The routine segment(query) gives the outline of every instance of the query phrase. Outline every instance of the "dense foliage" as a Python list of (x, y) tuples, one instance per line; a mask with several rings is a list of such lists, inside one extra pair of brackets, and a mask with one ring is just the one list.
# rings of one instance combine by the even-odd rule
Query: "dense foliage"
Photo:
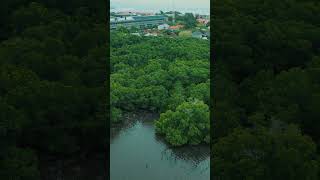
[(40, 155), (46, 156), (53, 155), (58, 158), (73, 156), (82, 153), (104, 151), (108, 140), (106, 134), (106, 91), (104, 86), (106, 78), (107, 34), (104, 19), (97, 17), (105, 17), (105, 10), (104, 3), (99, 1), (91, 1), (67, 2), (60, 0), (56, 1), (43, 1), (43, 3), (32, 2), (25, 0), (3, 0), (1, 4), (0, 71), (0, 179), (40, 179)]
[(234, 0), (232, 1), (215, 1), (213, 8), (213, 32), (214, 42), (212, 47), (215, 55), (215, 60), (213, 64), (213, 92), (214, 106), (213, 113), (212, 166), (214, 178), (219, 179), (293, 179), (319, 179), (319, 155), (318, 150), (320, 143), (319, 125), (320, 111), (320, 80), (320, 60), (319, 55), (320, 51), (320, 26), (319, 22), (320, 2), (316, 0), (288, 0), (284, 1), (272, 0), (267, 1), (251, 0)]
[(176, 146), (186, 144), (198, 144), (202, 142), (206, 142), (209, 143), (210, 139), (210, 131), (209, 114), (209, 110), (208, 106), (201, 101), (196, 100), (189, 102), (184, 102), (177, 107), (175, 111), (169, 110), (161, 114), (160, 119), (156, 121), (156, 125), (157, 131), (162, 133), (166, 135), (166, 140), (171, 144)]
[[(117, 31), (111, 33), (111, 93), (112, 121), (117, 123), (120, 119), (121, 111), (131, 112), (143, 109), (157, 113), (163, 113), (156, 124), (157, 132), (165, 135), (167, 140), (173, 145), (196, 144), (203, 142), (209, 142), (209, 112), (208, 107), (210, 87), (209, 80), (209, 42), (201, 40), (190, 38), (148, 37), (140, 37)], [(189, 108), (191, 112), (185, 112), (183, 108)], [(185, 135), (186, 131), (190, 134)]]
[(214, 172), (218, 173), (220, 177), (226, 177), (223, 179), (260, 179), (258, 180), (282, 179), (286, 176), (286, 179), (318, 179), (318, 162), (314, 158), (316, 154), (316, 146), (309, 137), (302, 135), (296, 127), (292, 126), (288, 126), (283, 131), (270, 131), (266, 129), (251, 130), (237, 129), (234, 132), (227, 136), (222, 138), (219, 142), (214, 145), (212, 150), (215, 156), (213, 162), (217, 164), (214, 168)]

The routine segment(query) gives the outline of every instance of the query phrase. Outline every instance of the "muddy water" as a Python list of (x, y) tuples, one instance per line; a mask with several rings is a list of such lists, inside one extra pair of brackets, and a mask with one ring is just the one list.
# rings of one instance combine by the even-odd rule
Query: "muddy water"
[(155, 131), (153, 123), (157, 117), (151, 114), (145, 114), (142, 116), (140, 115), (132, 118), (124, 123), (120, 126), (113, 127), (111, 130), (110, 155), (110, 180), (210, 180), (210, 153), (208, 146), (189, 146), (178, 148), (171, 148), (162, 138), (155, 135)]

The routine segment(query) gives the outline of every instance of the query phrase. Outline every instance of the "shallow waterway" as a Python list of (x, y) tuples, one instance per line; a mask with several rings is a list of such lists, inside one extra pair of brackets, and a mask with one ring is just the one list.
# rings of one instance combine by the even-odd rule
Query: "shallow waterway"
[(149, 114), (145, 114), (132, 118), (121, 125), (111, 128), (110, 143), (110, 180), (210, 180), (210, 153), (209, 146), (189, 146), (177, 148), (172, 148), (160, 137), (156, 136), (153, 123), (156, 116)]

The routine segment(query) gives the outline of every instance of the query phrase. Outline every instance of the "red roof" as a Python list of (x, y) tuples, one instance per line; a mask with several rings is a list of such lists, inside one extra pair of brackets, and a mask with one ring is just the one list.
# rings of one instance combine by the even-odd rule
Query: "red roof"
[(175, 26), (171, 26), (168, 28), (175, 30), (185, 27), (182, 25), (177, 25)]

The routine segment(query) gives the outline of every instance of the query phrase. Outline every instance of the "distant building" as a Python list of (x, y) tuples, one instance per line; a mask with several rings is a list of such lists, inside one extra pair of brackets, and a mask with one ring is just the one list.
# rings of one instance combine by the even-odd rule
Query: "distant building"
[(179, 30), (183, 28), (185, 26), (181, 25), (177, 25), (173, 26), (170, 26), (169, 29), (174, 30)]
[(196, 18), (199, 19), (203, 19), (210, 20), (210, 15), (196, 15)]
[(129, 12), (131, 11), (127, 12), (119, 12), (114, 14), (114, 16), (118, 17), (122, 17), (120, 18), (125, 17), (133, 16), (138, 15), (134, 12)]
[(131, 16), (139, 16), (137, 15), (145, 16), (149, 16), (154, 15), (154, 13), (141, 11), (131, 10), (130, 11), (126, 11), (116, 12), (113, 14), (118, 17)]
[(201, 39), (202, 38), (204, 34), (203, 33), (199, 31), (196, 31), (192, 33), (192, 37), (196, 38), (200, 38)]
[(124, 27), (128, 28), (133, 27), (141, 28), (157, 26), (163, 24), (167, 21), (167, 17), (166, 16), (158, 15), (156, 16), (140, 16), (120, 17), (122, 18), (117, 17), (110, 19), (110, 28), (112, 29), (116, 29), (119, 27)]
[(180, 16), (184, 16), (184, 15), (177, 11), (170, 11), (165, 13), (166, 16), (173, 17), (177, 15)]
[(140, 33), (131, 33), (132, 35), (141, 36)]
[(210, 38), (210, 31), (206, 31), (208, 32), (205, 32), (205, 37)]
[(208, 40), (210, 37), (210, 32), (203, 32), (205, 33), (198, 31), (196, 31), (192, 33), (192, 37), (202, 39)]
[(158, 34), (156, 33), (147, 33), (143, 36), (158, 36)]
[(170, 26), (167, 24), (162, 24), (158, 26), (158, 30), (165, 30), (169, 29)]
[(211, 20), (205, 19), (200, 18), (196, 20), (198, 21), (196, 22), (202, 23), (200, 24), (205, 24), (205, 25)]

